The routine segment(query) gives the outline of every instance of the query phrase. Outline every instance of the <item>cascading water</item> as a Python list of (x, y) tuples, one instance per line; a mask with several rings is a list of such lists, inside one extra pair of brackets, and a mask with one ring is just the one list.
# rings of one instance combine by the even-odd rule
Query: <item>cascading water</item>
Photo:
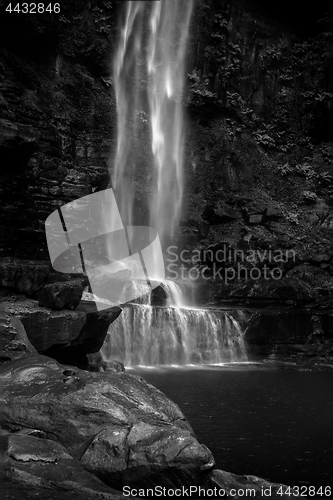
[[(138, 215), (137, 200), (144, 196), (148, 206), (148, 213), (142, 213), (140, 222), (156, 228), (163, 246), (173, 235), (178, 223), (182, 199), (183, 185), (182, 171), (184, 134), (183, 99), (186, 48), (193, 5), (193, 0), (163, 0), (154, 2), (137, 1), (127, 2), (119, 46), (114, 59), (114, 80), (116, 97), (118, 134), (117, 149), (112, 179), (112, 184), (123, 221), (130, 225), (137, 223)], [(147, 158), (150, 154), (149, 167), (155, 167), (146, 169)]]
[[(183, 100), (186, 49), (194, 0), (163, 0), (154, 2), (137, 1), (127, 2), (119, 42), (114, 61), (114, 81), (117, 110), (117, 148), (112, 177), (112, 184), (124, 225), (148, 225), (157, 229), (164, 250), (173, 238), (179, 222), (183, 190), (183, 180), (182, 173), (184, 133)], [(246, 360), (246, 351), (240, 326), (232, 316), (222, 311), (212, 311), (194, 308), (176, 283), (166, 280), (161, 284), (166, 300), (163, 306), (152, 306), (152, 296), (146, 283), (134, 282), (130, 285), (138, 288), (139, 300), (125, 306), (121, 315), (111, 326), (103, 351), (104, 359), (118, 359), (128, 366), (139, 365), (219, 363)]]
[(154, 296), (150, 293), (146, 293), (145, 284), (139, 292), (143, 293), (137, 303), (126, 304), (122, 313), (111, 326), (102, 351), (105, 360), (120, 360), (127, 366), (185, 365), (216, 364), (247, 361), (246, 347), (242, 330), (237, 320), (230, 313), (223, 311), (187, 307), (182, 303), (176, 302), (184, 300), (184, 296), (176, 283), (166, 280), (161, 286), (165, 293), (165, 306), (159, 306), (153, 305)]
[(237, 321), (227, 312), (198, 309), (185, 309), (174, 307), (153, 307), (149, 305), (134, 305), (125, 307), (121, 315), (111, 326), (108, 337), (103, 347), (103, 355), (106, 360), (111, 359), (121, 360), (126, 366), (142, 365), (146, 366), (167, 365), (212, 364), (220, 364), (228, 362), (238, 362), (247, 360), (246, 351), (243, 334)]

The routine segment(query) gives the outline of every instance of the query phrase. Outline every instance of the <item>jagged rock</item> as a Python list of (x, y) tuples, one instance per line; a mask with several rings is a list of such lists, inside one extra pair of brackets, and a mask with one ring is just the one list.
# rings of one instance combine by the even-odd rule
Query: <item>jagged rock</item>
[[(54, 311), (38, 306), (38, 302), (30, 299), (3, 302), (2, 307), (3, 311), (15, 318), (20, 319), (27, 333), (28, 338), (36, 350), (64, 363), (88, 369), (89, 365), (87, 353), (97, 353), (103, 345), (110, 324), (118, 317), (121, 312), (119, 306), (97, 312), (95, 302), (82, 302), (75, 311), (70, 310)], [(26, 351), (24, 343), (21, 350)]]
[(157, 306), (164, 306), (167, 304), (168, 296), (166, 289), (163, 286), (159, 285), (151, 291), (151, 301), (152, 305)]
[[(102, 347), (110, 325), (119, 315), (122, 311), (119, 307), (115, 307), (97, 312), (94, 304), (83, 304), (77, 308), (77, 311), (83, 313), (83, 318), (81, 317), (84, 321), (76, 337), (71, 339), (67, 338), (65, 342), (58, 342), (54, 339), (51, 346), (46, 349), (39, 349), (37, 350), (65, 364), (71, 364), (83, 368), (89, 368), (89, 363), (86, 355), (89, 353), (97, 353)], [(32, 332), (36, 326), (33, 323), (28, 330)], [(56, 335), (60, 333), (58, 329), (52, 331)], [(69, 335), (73, 333), (69, 324)]]
[(28, 354), (36, 354), (37, 352), (29, 340), (23, 325), (17, 318), (11, 316), (4, 308), (0, 307), (0, 365), (5, 362), (24, 357)]
[(45, 285), (39, 295), (39, 305), (53, 309), (59, 310), (66, 309), (75, 309), (80, 303), (85, 285), (81, 280), (72, 280), (70, 281)]
[[(101, 374), (76, 370), (74, 375), (64, 375), (64, 367), (47, 357), (36, 355), (4, 365), (2, 370), (4, 398), (5, 403), (3, 421), (8, 430), (16, 431), (22, 428), (36, 429), (45, 433), (48, 439), (57, 440), (71, 456), (79, 460), (87, 468), (110, 485), (120, 488), (124, 484), (142, 485), (163, 484), (170, 485), (196, 483), (199, 477), (214, 466), (214, 460), (209, 450), (197, 441), (190, 426), (179, 408), (162, 393), (137, 377), (112, 371)], [(36, 438), (30, 437), (16, 438), (21, 444)], [(39, 447), (35, 456), (42, 453)]]

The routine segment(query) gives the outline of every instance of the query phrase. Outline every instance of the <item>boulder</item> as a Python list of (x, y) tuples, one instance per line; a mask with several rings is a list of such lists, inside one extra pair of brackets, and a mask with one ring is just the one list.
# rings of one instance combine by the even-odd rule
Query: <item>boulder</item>
[[(142, 378), (119, 372), (112, 371), (101, 373), (86, 372), (78, 369), (73, 372), (50, 358), (38, 355), (31, 355), (27, 358), (2, 364), (3, 389), (5, 402), (3, 420), (5, 427), (12, 433), (27, 428), (41, 431), (47, 442), (28, 447), (35, 437), (9, 435), (9, 448), (10, 460), (16, 459), (15, 466), (21, 471), (10, 473), (11, 477), (20, 475), (20, 482), (24, 481), (27, 474), (44, 477), (40, 468), (40, 463), (51, 465), (56, 458), (58, 463), (70, 465), (69, 455), (110, 486), (120, 488), (125, 485), (151, 486), (155, 484), (170, 486), (180, 484), (195, 484), (204, 473), (212, 469), (214, 462), (211, 452), (197, 441), (189, 424), (177, 405), (172, 402), (161, 392), (145, 382)], [(36, 481), (35, 486), (43, 486), (44, 482)], [(31, 471), (23, 469), (29, 466)], [(59, 473), (57, 481), (61, 482)], [(58, 475), (55, 469), (52, 474)]]
[(57, 310), (68, 309), (75, 309), (80, 303), (85, 285), (81, 280), (71, 280), (66, 282), (61, 282), (45, 285), (39, 295), (39, 305), (42, 306)]
[[(95, 305), (87, 304), (82, 304), (81, 309), (83, 309), (88, 305), (91, 311), (86, 312), (85, 321), (77, 337), (70, 342), (64, 345), (54, 344), (48, 349), (43, 352), (62, 363), (67, 364), (72, 364), (81, 368), (85, 369), (89, 367), (89, 361), (86, 354), (97, 353), (102, 348), (110, 325), (119, 316), (122, 311), (119, 307), (114, 307), (97, 312)], [(93, 308), (96, 310), (91, 310)]]
[[(103, 344), (110, 325), (119, 315), (122, 310), (118, 307), (97, 311), (95, 302), (83, 302), (74, 310), (53, 311), (39, 306), (37, 301), (15, 297), (2, 302), (2, 309), (7, 316), (20, 321), (25, 329), (27, 336), (34, 349), (64, 363), (88, 369), (90, 365), (86, 354), (93, 353), (98, 353)], [(26, 347), (22, 343), (22, 351), (26, 353)]]

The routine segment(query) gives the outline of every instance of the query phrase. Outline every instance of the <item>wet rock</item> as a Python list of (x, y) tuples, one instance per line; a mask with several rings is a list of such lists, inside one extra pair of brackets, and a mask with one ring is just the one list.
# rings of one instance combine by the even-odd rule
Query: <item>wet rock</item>
[(157, 306), (165, 306), (167, 303), (168, 299), (168, 295), (166, 290), (163, 286), (159, 285), (151, 291), (151, 301), (152, 305)]
[(57, 310), (68, 309), (75, 309), (80, 303), (85, 285), (81, 280), (73, 280), (71, 281), (63, 282), (45, 285), (39, 295), (39, 305), (42, 306)]
[[(285, 485), (278, 483), (272, 483), (256, 476), (250, 475), (238, 475), (228, 472), (216, 469), (209, 476), (210, 487), (216, 487), (218, 491), (220, 488), (224, 493), (224, 495), (232, 496), (235, 498), (240, 498), (251, 495), (251, 496), (258, 497), (267, 496), (274, 500), (278, 500), (280, 498), (289, 498), (294, 496), (290, 494), (290, 489)], [(263, 490), (265, 493), (263, 496)]]
[(108, 487), (93, 475), (86, 471), (80, 463), (72, 457), (62, 445), (52, 440), (26, 436), (15, 433), (9, 436), (5, 476), (6, 480), (11, 481), (10, 488), (7, 481), (5, 488), (5, 498), (15, 498), (15, 484), (24, 486), (28, 490), (29, 498), (35, 498), (31, 493), (35, 490), (37, 498), (49, 499), (60, 498), (69, 499), (75, 497), (91, 499), (96, 498), (102, 498), (110, 500), (121, 498), (120, 493)]
[[(172, 485), (197, 483), (199, 476), (214, 466), (214, 460), (209, 450), (197, 441), (190, 426), (178, 407), (161, 392), (134, 376), (113, 371), (98, 374), (77, 370), (72, 384), (64, 384), (64, 368), (55, 361), (43, 356), (36, 355), (13, 363), (3, 370), (4, 408), (4, 425), (10, 430), (29, 428), (38, 429), (65, 448), (65, 452), (78, 460), (89, 470), (109, 484), (119, 488), (124, 484), (141, 485), (163, 484)], [(55, 446), (53, 455), (48, 447), (50, 443), (44, 443), (33, 450), (29, 446), (29, 452), (38, 465), (44, 456), (43, 466), (61, 450)], [(17, 445), (15, 453), (23, 455), (24, 446), (36, 437), (18, 436), (12, 442)], [(40, 469), (37, 464), (30, 474), (40, 476)], [(22, 470), (22, 463), (15, 467)], [(67, 459), (60, 458), (58, 464)]]

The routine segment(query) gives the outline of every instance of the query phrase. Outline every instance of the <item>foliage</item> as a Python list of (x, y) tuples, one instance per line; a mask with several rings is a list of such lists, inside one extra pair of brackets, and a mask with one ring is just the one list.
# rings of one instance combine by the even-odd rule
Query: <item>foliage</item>
[(260, 128), (253, 133), (253, 135), (258, 145), (269, 148), (273, 148), (276, 146), (276, 142), (272, 136), (274, 131), (274, 125), (268, 124), (262, 124)]
[(240, 69), (241, 57), (241, 50), (239, 45), (229, 40), (229, 23), (226, 17), (223, 13), (216, 13), (213, 17), (213, 24), (209, 39), (204, 52), (204, 58), (209, 67), (209, 76), (217, 75), (218, 81), (219, 84), (224, 85), (237, 74)]
[(293, 172), (293, 168), (290, 166), (289, 162), (288, 162), (283, 165), (278, 166), (278, 171), (284, 176), (291, 174)]
[(195, 68), (190, 75), (188, 74), (189, 85), (188, 86), (188, 92), (186, 100), (186, 104), (196, 109), (204, 108), (208, 107), (209, 109), (213, 106), (220, 106), (221, 104), (216, 94), (208, 90), (209, 82), (209, 78), (203, 78), (199, 75), (199, 71)]

